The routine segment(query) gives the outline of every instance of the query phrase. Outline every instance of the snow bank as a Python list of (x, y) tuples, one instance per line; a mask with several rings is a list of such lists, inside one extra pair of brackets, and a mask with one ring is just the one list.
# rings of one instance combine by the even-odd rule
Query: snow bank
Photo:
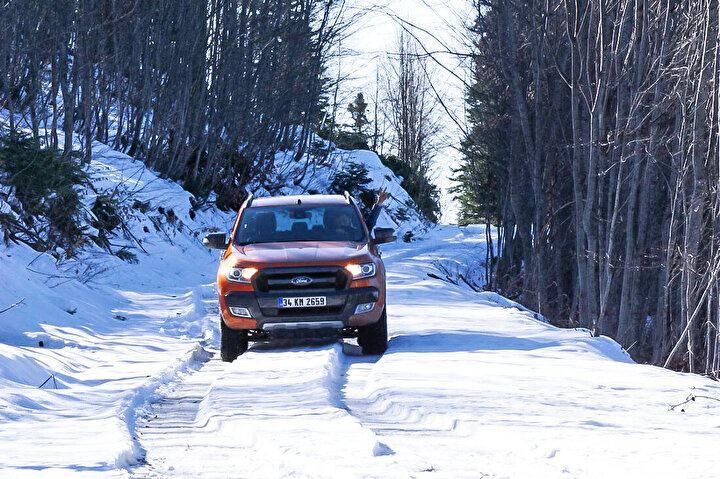
[[(128, 253), (125, 261), (90, 243), (75, 257), (58, 263), (50, 254), (40, 254), (24, 244), (0, 244), (0, 311), (0, 341), (0, 422), (10, 425), (0, 430), (4, 453), (0, 467), (38, 468), (38, 458), (26, 453), (39, 447), (43, 452), (42, 467), (52, 472), (72, 464), (71, 471), (95, 471), (115, 475), (118, 469), (139, 463), (145, 454), (137, 439), (135, 421), (163, 388), (209, 359), (204, 348), (217, 336), (217, 308), (213, 283), (219, 255), (201, 245), (203, 236), (209, 231), (229, 231), (235, 214), (218, 210), (211, 201), (198, 208), (193, 196), (176, 183), (161, 178), (139, 161), (95, 141), (86, 171), (90, 182), (79, 191), (83, 206), (82, 225), (91, 233), (92, 207), (100, 196), (109, 195), (116, 199), (122, 223), (110, 239), (111, 251)], [(280, 154), (274, 181), (288, 184), (275, 194), (327, 192), (334, 173), (350, 160), (365, 163), (373, 182), (371, 188), (386, 186), (392, 194), (380, 224), (416, 230), (424, 226), (399, 182), (373, 153), (335, 151), (324, 164), (315, 166), (296, 187), (289, 180), (301, 166), (288, 154)], [(403, 205), (411, 205), (407, 218), (394, 215)], [(15, 215), (9, 205), (0, 198), (0, 212)], [(255, 194), (265, 195), (270, 192), (255, 184)]]
[[(192, 208), (192, 196), (176, 183), (163, 180), (138, 161), (96, 142), (87, 172), (92, 185), (81, 192), (87, 217), (98, 195), (107, 194), (116, 197), (123, 224), (110, 239), (112, 251), (126, 250), (136, 259), (127, 262), (92, 244), (74, 258), (58, 263), (48, 254), (40, 254), (24, 244), (0, 244), (0, 310), (11, 307), (0, 315), (0, 421), (5, 425), (0, 431), (4, 467), (36, 468), (38, 459), (27, 453), (33, 449), (43, 450), (41, 465), (49, 471), (72, 464), (75, 472), (86, 470), (111, 473), (142, 459), (142, 450), (137, 447), (133, 421), (157, 389), (205, 359), (201, 344), (215, 337), (216, 308), (213, 284), (218, 256), (200, 243), (207, 231), (228, 230), (234, 217), (211, 206)], [(0, 206), (2, 212), (12, 212), (4, 201)]]
[[(383, 187), (390, 193), (377, 226), (396, 228), (398, 238), (402, 238), (405, 232), (412, 231), (414, 237), (421, 236), (433, 226), (426, 221), (418, 211), (414, 202), (407, 192), (401, 186), (402, 178), (397, 177), (388, 167), (384, 166), (376, 153), (365, 150), (357, 150), (349, 151), (335, 148), (326, 141), (316, 137), (315, 142), (325, 149), (332, 150), (324, 161), (313, 160), (310, 164), (305, 156), (298, 163), (292, 153), (278, 153), (275, 158), (276, 167), (269, 183), (281, 185), (276, 194), (303, 194), (314, 192), (323, 194), (332, 193), (329, 188), (336, 173), (345, 170), (353, 163), (361, 164), (367, 168), (370, 183), (365, 186), (369, 189), (376, 191)], [(260, 197), (270, 194), (263, 185), (252, 185), (248, 188)]]

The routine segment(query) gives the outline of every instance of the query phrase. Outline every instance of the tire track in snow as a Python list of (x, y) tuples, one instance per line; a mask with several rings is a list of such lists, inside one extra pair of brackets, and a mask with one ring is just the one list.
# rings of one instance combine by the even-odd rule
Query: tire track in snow
[(363, 357), (359, 346), (347, 342), (343, 342), (338, 346), (334, 348), (329, 358), (328, 375), (326, 384), (329, 396), (336, 407), (345, 411), (351, 416), (356, 419), (362, 427), (371, 431), (376, 438), (372, 452), (373, 456), (383, 456), (395, 454), (393, 450), (386, 444), (380, 441), (376, 430), (365, 421), (363, 416), (357, 413), (348, 403), (346, 396), (346, 389), (348, 385), (350, 369), (356, 364), (366, 364), (371, 365), (379, 360), (380, 356)]
[(376, 377), (377, 371), (373, 366), (382, 361), (382, 357), (374, 359), (354, 358), (347, 360), (346, 371), (346, 379), (342, 387), (342, 405), (366, 427), (372, 429), (379, 437), (390, 436), (397, 433), (415, 434), (420, 433), (428, 434), (452, 433), (457, 430), (459, 419), (442, 414), (430, 413), (423, 409), (415, 408), (403, 401), (395, 399), (392, 388), (379, 382)]
[(359, 422), (363, 428), (372, 431), (376, 439), (372, 454), (377, 458), (387, 458), (400, 469), (405, 471), (405, 477), (413, 477), (434, 471), (437, 467), (427, 457), (416, 451), (402, 446), (399, 438), (417, 440), (421, 435), (435, 440), (444, 435), (457, 435), (459, 420), (442, 414), (430, 413), (406, 403), (403, 398), (394, 399), (392, 385), (384, 385), (375, 377), (386, 358), (394, 354), (391, 349), (382, 356), (362, 356), (360, 347), (345, 343), (343, 347), (344, 355), (339, 355), (337, 378), (334, 384), (334, 390), (338, 396), (338, 404)]
[[(271, 477), (308, 473), (307, 464), (298, 458), (308, 453), (307, 445), (292, 438), (297, 435), (311, 441), (329, 436), (315, 429), (324, 422), (341, 425), (332, 434), (353, 440), (352, 455), (382, 461), (375, 466), (405, 477), (419, 471), (432, 470), (432, 465), (418, 455), (405, 453), (402, 458), (395, 457), (392, 442), (394, 434), (434, 434), (454, 429), (446, 426), (438, 427), (425, 415), (389, 398), (371, 387), (373, 368), (383, 356), (361, 356), (359, 347), (346, 342), (323, 346), (261, 343), (256, 345), (232, 364), (222, 363), (216, 350), (208, 348), (211, 359), (179, 375), (176, 380), (162, 388), (162, 395), (152, 402), (138, 422), (138, 440), (147, 453), (147, 462), (132, 471), (133, 478), (190, 477), (199, 473), (208, 477), (227, 477), (227, 471), (261, 470), (263, 460), (277, 460), (277, 469), (268, 469), (258, 476)], [(286, 425), (269, 425), (299, 420), (308, 421), (306, 432)], [(214, 462), (199, 470), (181, 462), (180, 457), (194, 463)], [(337, 445), (331, 443), (321, 455), (351, 456), (333, 450)], [(244, 431), (235, 437), (234, 431)], [(218, 455), (226, 458), (217, 462)]]
[[(331, 477), (364, 457), (366, 461), (383, 460), (372, 465), (379, 471), (393, 471), (397, 477), (408, 477), (408, 470), (392, 459), (392, 450), (380, 441), (373, 430), (365, 426), (345, 403), (344, 391), (348, 369), (356, 362), (343, 355), (341, 344), (320, 346), (259, 343), (253, 346), (247, 353), (231, 364), (221, 362), (216, 355), (197, 370), (189, 372), (164, 390), (164, 396), (153, 403), (138, 428), (141, 444), (148, 450), (147, 463), (133, 471), (133, 477), (224, 477), (231, 471), (236, 477), (277, 477), (290, 475)], [(377, 357), (356, 359), (371, 364)], [(312, 469), (311, 464), (323, 464), (319, 470)], [(387, 475), (376, 471), (375, 477)]]
[(154, 447), (158, 440), (178, 432), (183, 432), (188, 428), (192, 429), (199, 412), (202, 400), (206, 397), (209, 384), (191, 384), (191, 377), (208, 375), (215, 376), (222, 372), (222, 364), (218, 359), (217, 350), (208, 347), (207, 352), (209, 357), (195, 369), (185, 371), (164, 387), (161, 394), (148, 404), (139, 418), (136, 429), (138, 440), (144, 452), (143, 460), (135, 469), (131, 470), (131, 477), (144, 478), (165, 477), (168, 471), (172, 471), (172, 465), (166, 465), (162, 460), (158, 463), (154, 453)]
[(346, 342), (342, 344), (342, 353), (338, 347), (335, 351), (336, 355), (331, 357), (331, 371), (327, 385), (330, 395), (336, 398), (336, 404), (356, 420), (364, 429), (372, 431), (375, 441), (372, 452), (375, 459), (386, 465), (392, 465), (393, 469), (402, 473), (383, 472), (379, 477), (419, 477), (437, 471), (438, 467), (431, 458), (412, 447), (407, 447), (408, 442), (414, 443), (423, 437), (432, 442), (439, 441), (444, 442), (442, 437), (459, 435), (459, 420), (443, 414), (429, 413), (424, 408), (415, 408), (402, 397), (393, 398), (393, 385), (384, 384), (376, 377), (384, 362), (399, 351), (392, 351), (392, 339), (389, 350), (382, 356), (363, 356), (360, 347)]
[[(144, 385), (134, 390), (122, 403), (119, 414), (126, 426), (130, 437), (129, 447), (121, 452), (116, 459), (116, 466), (120, 468), (130, 468), (145, 463), (147, 452), (139, 438), (138, 429), (138, 422), (142, 421), (151, 405), (163, 397), (163, 390), (169, 386), (181, 380), (183, 376), (198, 370), (214, 355), (207, 347), (213, 336), (212, 332), (208, 327), (208, 316), (217, 312), (217, 302), (209, 299), (213, 297), (211, 286), (197, 287), (192, 292), (194, 303), (194, 315), (202, 315), (202, 329), (211, 334), (205, 334), (201, 340), (181, 358), (158, 374), (148, 378)], [(177, 322), (178, 318), (171, 318), (171, 322)]]
[(148, 380), (145, 385), (135, 390), (131, 396), (121, 405), (121, 416), (127, 426), (131, 441), (129, 448), (120, 453), (116, 461), (116, 466), (120, 468), (134, 466), (145, 462), (146, 452), (138, 437), (137, 425), (138, 419), (142, 416), (149, 405), (158, 400), (161, 389), (184, 374), (200, 368), (202, 364), (209, 360), (210, 354), (202, 345), (197, 345), (184, 357), (158, 375)]
[[(422, 458), (412, 454), (397, 458), (392, 447), (393, 434), (434, 434), (453, 430), (455, 425), (439, 422), (395, 399), (373, 379), (375, 365), (383, 360), (383, 356), (362, 356), (359, 346), (347, 342), (320, 346), (304, 343), (257, 343), (233, 364), (221, 363), (216, 347), (217, 302), (213, 295), (205, 294), (202, 300), (206, 324), (213, 332), (204, 339), (200, 347), (204, 355), (201, 361), (192, 362), (190, 367), (176, 368), (173, 376), (165, 382), (159, 381), (155, 395), (136, 409), (142, 412), (134, 427), (140, 466), (131, 470), (132, 477), (205, 476), (227, 477), (227, 470), (239, 471), (253, 463), (251, 470), (264, 467), (260, 460), (239, 461), (240, 457), (280, 458), (276, 469), (266, 470), (265, 475), (271, 477), (305, 472), (305, 465), (297, 458), (307, 454), (306, 445), (292, 441), (292, 436), (304, 436), (307, 440), (323, 434), (290, 428), (288, 441), (268, 439), (264, 422), (307, 420), (309, 430), (326, 421), (341, 425), (337, 434), (351, 438), (355, 443), (351, 453), (380, 461), (384, 470), (391, 468), (403, 476), (433, 468)], [(218, 455), (226, 458), (220, 466), (196, 469), (179, 459), (191, 458), (194, 463), (215, 462)], [(244, 431), (238, 438), (231, 431)], [(332, 454), (332, 447), (322, 455)]]
[(328, 357), (326, 385), (330, 402), (337, 408), (344, 411), (358, 422), (360, 426), (372, 432), (376, 439), (372, 449), (373, 456), (381, 456), (394, 454), (391, 448), (380, 441), (374, 428), (368, 426), (361, 416), (356, 413), (349, 405), (346, 399), (345, 390), (348, 384), (348, 374), (352, 366), (357, 363), (374, 364), (380, 358), (379, 356), (363, 357), (359, 346), (345, 342), (333, 346)]

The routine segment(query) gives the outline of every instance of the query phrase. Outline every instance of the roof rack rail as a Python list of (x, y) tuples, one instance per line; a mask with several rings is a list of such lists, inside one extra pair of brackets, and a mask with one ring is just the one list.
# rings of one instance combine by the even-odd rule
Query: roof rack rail
[(254, 199), (254, 195), (252, 193), (248, 192), (248, 197), (246, 200), (246, 207), (250, 207), (251, 206)]
[(344, 191), (344, 193), (343, 194), (347, 203), (350, 204), (352, 203), (352, 198), (349, 193), (348, 191)]

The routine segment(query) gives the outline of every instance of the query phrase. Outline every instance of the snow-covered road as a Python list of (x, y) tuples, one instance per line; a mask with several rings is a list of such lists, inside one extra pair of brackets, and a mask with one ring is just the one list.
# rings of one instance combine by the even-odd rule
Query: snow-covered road
[[(90, 288), (72, 282), (48, 290), (24, 267), (37, 255), (22, 244), (5, 249), (0, 275), (15, 275), (17, 290), (7, 289), (7, 298), (33, 295), (33, 311), (42, 312), (42, 318), (27, 318), (19, 308), (1, 319), (20, 332), (25, 320), (42, 321), (43, 332), (12, 336), (0, 346), (0, 478), (71, 477), (221, 477), (244, 478), (309, 477), (676, 478), (716, 478), (720, 469), (720, 402), (702, 400), (671, 411), (668, 405), (682, 401), (694, 387), (696, 393), (720, 398), (720, 387), (709, 379), (633, 363), (617, 344), (606, 338), (591, 338), (587, 331), (556, 329), (494, 293), (480, 293), (436, 278), (442, 270), (470, 276), (481, 272), (485, 234), (481, 228), (438, 227), (416, 242), (387, 245), (384, 256), (388, 271), (390, 348), (382, 357), (361, 357), (352, 343), (255, 345), (231, 365), (219, 361), (217, 303), (211, 279), (218, 257), (178, 235), (174, 245), (144, 243), (151, 251), (136, 264), (120, 265), (102, 285)], [(58, 382), (38, 389), (51, 371)]]
[(709, 395), (720, 396), (720, 386), (703, 378), (634, 364), (615, 343), (605, 338), (591, 338), (587, 331), (556, 329), (492, 293), (479, 293), (429, 277), (435, 261), (466, 263), (483, 250), (481, 231), (440, 228), (423, 241), (389, 247), (384, 255), (389, 274), (389, 350), (381, 357), (361, 357), (353, 344), (258, 344), (233, 364), (223, 364), (211, 343), (204, 347), (210, 354), (161, 390), (161, 396), (136, 423), (136, 432), (147, 463), (130, 470), (132, 477), (505, 477), (517, 478), (716, 477), (720, 460), (707, 446), (720, 437), (720, 406), (711, 402), (693, 405), (684, 412), (669, 410), (668, 405), (683, 399), (693, 387)]

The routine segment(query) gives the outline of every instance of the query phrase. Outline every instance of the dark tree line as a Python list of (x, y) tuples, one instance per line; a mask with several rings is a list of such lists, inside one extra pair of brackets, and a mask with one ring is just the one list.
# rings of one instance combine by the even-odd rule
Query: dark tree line
[[(275, 151), (293, 148), (299, 162), (308, 148), (313, 126), (317, 126), (328, 84), (323, 70), (332, 45), (346, 26), (342, 0), (130, 0), (14, 0), (0, 4), (0, 107), (22, 116), (31, 126), (33, 136), (71, 155), (73, 146), (62, 141), (74, 132), (81, 138), (83, 159), (89, 160), (92, 140), (99, 140), (140, 159), (167, 177), (182, 180), (186, 187), (203, 195), (215, 190), (227, 205), (242, 200), (242, 188), (249, 178), (263, 178), (273, 166)], [(11, 114), (11, 129), (17, 127)]]
[(715, 0), (562, 0), (532, 1), (478, 0), (473, 32), (475, 80), (468, 93), (470, 129), (463, 145), (465, 159), (459, 174), (463, 218), (467, 221), (483, 220), (499, 225), (499, 256), (493, 266), (490, 286), (520, 299), (558, 324), (589, 327), (594, 333), (615, 337), (638, 359), (685, 370), (719, 375), (720, 281), (720, 143), (720, 3)]

